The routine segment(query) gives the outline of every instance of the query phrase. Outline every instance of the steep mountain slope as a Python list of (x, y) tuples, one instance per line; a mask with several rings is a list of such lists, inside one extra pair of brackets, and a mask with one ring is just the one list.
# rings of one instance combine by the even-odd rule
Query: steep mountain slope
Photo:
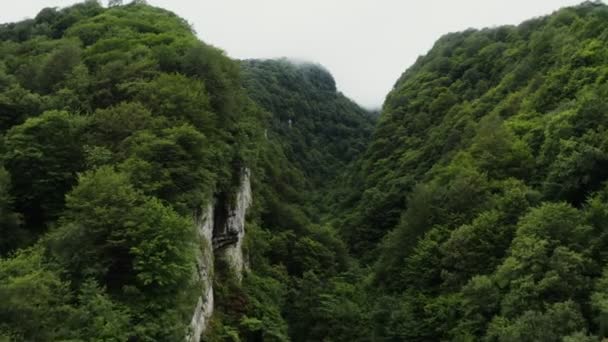
[(318, 65), (280, 60), (233, 61), (196, 38), (188, 24), (174, 14), (140, 3), (104, 8), (92, 0), (64, 9), (44, 9), (34, 19), (0, 26), (0, 341), (112, 341), (305, 341), (594, 341), (607, 335), (608, 299), (608, 187), (608, 134), (608, 6), (592, 1), (514, 26), (447, 34), (399, 78), (386, 100), (379, 122), (338, 92), (331, 74)]
[(0, 26), (0, 108), (2, 143), (1, 222), (0, 254), (10, 256), (1, 260), (0, 273), (0, 336), (19, 341), (84, 340), (183, 340), (196, 301), (199, 284), (192, 281), (198, 248), (192, 215), (214, 198), (237, 190), (244, 165), (255, 165), (253, 149), (262, 132), (250, 123), (259, 121), (261, 113), (241, 90), (238, 64), (223, 56), (222, 52), (198, 41), (187, 24), (172, 13), (144, 5), (131, 5), (107, 9), (92, 0), (62, 10), (44, 9), (32, 20)]
[(336, 222), (352, 251), (375, 266), (368, 292), (379, 304), (373, 307), (370, 330), (380, 340), (428, 341), (433, 340), (555, 341), (570, 335), (568, 340), (587, 341), (586, 333), (599, 334), (605, 314), (606, 248), (606, 190), (608, 151), (606, 129), (608, 122), (607, 82), (608, 68), (608, 7), (598, 2), (588, 2), (576, 7), (563, 9), (551, 15), (512, 26), (448, 34), (401, 76), (385, 103), (373, 140), (350, 178), (358, 181), (348, 200), (359, 203)]
[[(332, 227), (325, 224), (326, 202), (335, 190), (334, 181), (348, 163), (359, 155), (368, 143), (374, 118), (336, 90), (333, 77), (319, 65), (296, 63), (283, 60), (251, 60), (242, 62), (244, 84), (248, 94), (268, 112), (268, 119), (265, 123), (265, 139), (274, 147), (261, 162), (264, 178), (257, 192), (261, 197), (258, 221), (254, 224), (259, 240), (253, 239), (250, 254), (258, 261), (252, 262), (252, 270), (258, 275), (264, 275), (266, 280), (279, 279), (285, 294), (280, 309), (287, 323), (290, 339), (294, 341), (319, 340), (342, 334), (344, 328), (335, 328), (342, 315), (353, 315), (344, 311), (342, 307), (323, 298), (337, 286), (349, 286), (348, 279), (341, 278), (345, 272), (352, 272), (352, 262), (345, 246)], [(258, 288), (263, 282), (244, 285), (245, 291)], [(341, 298), (347, 299), (345, 292)], [(267, 306), (268, 300), (261, 305)]]
[[(199, 41), (184, 20), (166, 11), (139, 3), (105, 9), (93, 0), (64, 9), (44, 9), (34, 19), (0, 26), (0, 252), (0, 340), (21, 341), (89, 340), (198, 341), (202, 332), (206, 341), (246, 340), (297, 340), (297, 323), (313, 319), (310, 312), (301, 310), (304, 278), (317, 280), (304, 289), (316, 293), (325, 280), (349, 268), (346, 247), (331, 228), (319, 225), (315, 197), (324, 194), (340, 168), (362, 151), (370, 134), (371, 120), (366, 113), (336, 91), (332, 77), (319, 66), (298, 67), (282, 61), (244, 62), (242, 67), (218, 50)], [(284, 119), (295, 112), (291, 130), (286, 130)], [(271, 74), (277, 79), (269, 81), (263, 78)], [(262, 93), (271, 88), (278, 93)]]
[(329, 72), (320, 66), (308, 63), (292, 62), (286, 59), (280, 60), (249, 60), (242, 63), (244, 83), (250, 97), (264, 109), (273, 114), (271, 122), (271, 131), (279, 135), (280, 139), (288, 144), (284, 147), (289, 157), (301, 171), (318, 186), (326, 185), (333, 178), (367, 146), (372, 129), (373, 119), (371, 115), (336, 90), (335, 81)]

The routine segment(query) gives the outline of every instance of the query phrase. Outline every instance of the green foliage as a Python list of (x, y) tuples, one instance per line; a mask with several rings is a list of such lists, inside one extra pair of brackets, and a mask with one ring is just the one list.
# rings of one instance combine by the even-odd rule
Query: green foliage
[(144, 131), (137, 133), (126, 141), (130, 156), (120, 167), (130, 174), (132, 182), (146, 193), (155, 196), (172, 204), (175, 208), (184, 213), (201, 206), (205, 198), (209, 197), (213, 189), (214, 179), (211, 151), (207, 146), (207, 141), (203, 135), (189, 124), (162, 130), (160, 134), (156, 135), (148, 131)]
[[(324, 310), (331, 310), (333, 292), (340, 301), (356, 291), (363, 298), (363, 288), (350, 289), (345, 282), (326, 288), (325, 281), (346, 270), (350, 262), (345, 245), (330, 225), (320, 224), (322, 202), (340, 170), (363, 150), (371, 133), (372, 117), (337, 91), (333, 77), (318, 65), (297, 66), (285, 61), (250, 61), (237, 64), (220, 51), (197, 40), (189, 24), (171, 13), (136, 1), (127, 5), (115, 0), (105, 9), (95, 0), (62, 9), (45, 8), (32, 20), (0, 26), (0, 132), (3, 136), (0, 152), (3, 167), (0, 172), (0, 210), (2, 263), (17, 263), (29, 253), (18, 249), (38, 241), (37, 267), (22, 272), (43, 277), (28, 285), (50, 293), (47, 297), (28, 297), (16, 292), (1, 292), (8, 298), (2, 312), (0, 337), (17, 340), (101, 340), (175, 341), (183, 339), (198, 293), (191, 276), (195, 270), (195, 240), (191, 217), (210, 201), (231, 201), (243, 168), (251, 169), (256, 202), (249, 216), (247, 249), (253, 268), (241, 283), (230, 277), (219, 259), (215, 276), (216, 311), (209, 340), (290, 340), (292, 322), (322, 320), (333, 315), (328, 312), (315, 314), (314, 318), (291, 315), (287, 299), (305, 274), (314, 274), (327, 295)], [(337, 319), (347, 324), (361, 320), (363, 299), (339, 308)], [(285, 117), (299, 113), (292, 130), (286, 128)], [(321, 338), (332, 331), (325, 325), (315, 336)], [(8, 284), (16, 278), (3, 273), (0, 282)], [(359, 306), (358, 316), (350, 316), (348, 309)]]
[(64, 205), (63, 196), (76, 181), (76, 173), (84, 169), (84, 161), (82, 149), (81, 132), (86, 126), (87, 118), (71, 115), (67, 112), (49, 111), (37, 117), (28, 119), (25, 123), (14, 127), (6, 134), (5, 141), (6, 153), (3, 158), (6, 169), (11, 173), (15, 199), (17, 209), (23, 214), (28, 227), (39, 230), (48, 221), (57, 218)]
[(77, 294), (70, 289), (69, 283), (61, 279), (61, 270), (56, 266), (45, 261), (43, 248), (37, 247), (20, 251), (10, 259), (0, 260), (0, 294), (4, 300), (0, 308), (0, 336), (6, 336), (8, 340), (25, 341), (35, 340), (40, 341), (67, 340), (92, 341), (101, 339), (120, 341), (127, 340), (130, 335), (129, 311), (121, 305), (114, 303), (91, 279), (85, 282)]
[[(348, 281), (336, 276), (348, 268), (351, 261), (347, 253), (347, 248), (332, 226), (317, 223), (325, 212), (324, 201), (335, 188), (334, 182), (341, 170), (361, 152), (367, 141), (371, 128), (372, 117), (336, 91), (335, 82), (327, 71), (316, 65), (297, 65), (285, 60), (243, 61), (241, 66), (245, 88), (250, 95), (266, 112), (257, 112), (258, 128), (252, 124), (242, 127), (260, 140), (255, 157), (250, 159), (249, 164), (254, 166), (253, 188), (256, 198), (247, 228), (249, 256), (253, 272), (245, 278), (242, 286), (243, 300), (247, 301), (245, 313), (228, 307), (231, 313), (222, 319), (224, 325), (217, 328), (213, 338), (230, 340), (230, 332), (238, 331), (242, 339), (280, 341), (290, 340), (301, 341), (329, 339), (342, 340), (364, 336), (369, 325), (362, 325), (356, 330), (337, 328), (365, 322), (365, 292), (361, 286), (351, 287)], [(343, 303), (351, 294), (357, 294), (359, 298)], [(230, 299), (237, 303), (238, 296)], [(350, 280), (363, 278), (351, 276)]]
[(92, 116), (86, 139), (87, 143), (91, 146), (103, 147), (117, 154), (126, 154), (126, 139), (144, 130), (148, 130), (163, 126), (163, 118), (159, 117), (154, 117), (146, 107), (139, 103), (128, 102), (124, 102), (109, 108), (95, 110)]
[(63, 325), (64, 318), (71, 313), (71, 307), (67, 305), (70, 294), (68, 284), (61, 280), (58, 273), (42, 265), (42, 249), (33, 249), (20, 252), (11, 259), (1, 260), (0, 273), (1, 282), (0, 291), (4, 300), (0, 307), (1, 325), (0, 331), (12, 339), (23, 340), (51, 340), (59, 336), (66, 334), (69, 327)]
[(81, 49), (78, 43), (70, 41), (67, 41), (64, 46), (59, 46), (47, 57), (45, 62), (41, 68), (37, 85), (43, 92), (50, 92), (53, 88), (61, 86), (66, 79), (72, 72), (75, 67), (81, 62)]
[(33, 93), (23, 88), (17, 84), (12, 84), (5, 87), (0, 95), (0, 130), (4, 132), (13, 126), (24, 122), (27, 117), (36, 115), (41, 112), (42, 100), (39, 94)]
[(270, 130), (269, 134), (277, 134), (282, 143), (288, 158), (309, 178), (317, 185), (326, 184), (328, 179), (336, 176), (341, 169), (364, 149), (371, 134), (373, 117), (337, 91), (333, 77), (323, 67), (312, 64), (296, 64), (284, 59), (280, 60), (249, 60), (242, 63), (245, 86), (250, 96), (264, 109), (273, 114), (268, 126)]
[(10, 192), (11, 190), (11, 182), (10, 175), (4, 168), (0, 168), (0, 250), (0, 255), (4, 255), (12, 249), (21, 244), (26, 237), (25, 233), (21, 228), (21, 216), (14, 212), (13, 204), (14, 200)]
[(335, 222), (352, 253), (374, 268), (369, 294), (398, 303), (382, 308), (371, 308), (373, 329), (380, 340), (536, 341), (587, 340), (606, 335), (600, 270), (606, 265), (605, 205), (606, 121), (606, 54), (597, 44), (606, 36), (608, 7), (598, 2), (589, 2), (514, 26), (446, 34), (400, 78), (388, 96), (373, 137), (362, 157), (341, 178), (343, 191), (335, 198), (343, 202), (334, 206)]
[[(80, 176), (78, 185), (66, 197), (66, 212), (59, 221), (59, 227), (49, 235), (48, 242), (51, 249), (68, 271), (74, 281), (81, 282), (90, 278), (96, 279), (104, 285), (113, 296), (130, 305), (141, 301), (145, 301), (145, 311), (137, 306), (133, 308), (133, 313), (138, 319), (152, 315), (157, 315), (180, 326), (182, 322), (176, 321), (177, 317), (162, 317), (174, 309), (166, 306), (187, 289), (193, 267), (194, 253), (192, 222), (183, 218), (154, 198), (147, 197), (133, 188), (125, 174), (118, 173), (109, 167), (104, 166)], [(135, 334), (141, 338), (163, 337), (167, 331), (159, 327), (140, 326), (136, 326)]]
[(544, 313), (533, 311), (527, 311), (515, 320), (509, 320), (499, 317), (493, 320), (488, 330), (488, 338), (492, 340), (503, 341), (557, 341), (564, 337), (584, 330), (584, 320), (575, 303), (571, 302), (564, 302), (551, 305)]
[(269, 276), (262, 277), (252, 274), (244, 280), (243, 286), (249, 299), (247, 313), (241, 320), (239, 324), (247, 339), (253, 339), (261, 337), (265, 341), (288, 341), (287, 325), (282, 316), (281, 310), (285, 304), (286, 293), (285, 284), (281, 283), (282, 278), (276, 279)]
[(129, 311), (125, 306), (114, 302), (108, 296), (94, 281), (88, 280), (83, 284), (77, 297), (80, 304), (76, 311), (74, 320), (75, 326), (79, 326), (81, 335), (90, 339), (114, 340), (119, 341), (127, 340), (130, 336), (130, 321), (131, 319)]
[(591, 1), (514, 26), (447, 34), (400, 77), (386, 101), (372, 137), (373, 117), (337, 91), (332, 75), (318, 65), (278, 60), (231, 61), (222, 51), (198, 41), (187, 21), (137, 0), (127, 5), (112, 0), (106, 9), (95, 0), (62, 9), (45, 8), (34, 19), (0, 26), (0, 299), (0, 340), (31, 341), (183, 341), (200, 289), (192, 280), (196, 269), (196, 239), (192, 217), (211, 201), (231, 204), (244, 168), (250, 168), (255, 201), (248, 214), (245, 249), (250, 268), (239, 282), (223, 259), (217, 258), (214, 275), (215, 311), (205, 341), (589, 341), (608, 336), (608, 237), (607, 138), (608, 54), (603, 47), (608, 31), (608, 6)]
[(129, 85), (129, 90), (137, 94), (135, 98), (142, 103), (151, 108), (154, 114), (164, 116), (178, 122), (188, 122), (192, 124), (197, 128), (201, 130), (209, 130), (216, 125), (215, 116), (212, 111), (207, 92), (202, 82), (179, 74), (162, 74), (152, 81), (141, 84)]
[(60, 221), (60, 227), (51, 234), (51, 244), (70, 271), (84, 277), (94, 277), (102, 281), (111, 290), (119, 290), (128, 285), (135, 285), (142, 288), (150, 288), (152, 292), (165, 293), (179, 289), (180, 285), (188, 280), (192, 265), (192, 223), (178, 215), (155, 199), (146, 197), (133, 188), (125, 174), (115, 172), (112, 168), (105, 166), (81, 176), (78, 186), (66, 196), (66, 211)]
[[(175, 341), (183, 339), (197, 296), (191, 277), (195, 269), (195, 240), (192, 215), (216, 195), (231, 191), (245, 161), (254, 168), (259, 148), (261, 112), (242, 91), (238, 64), (196, 38), (189, 24), (173, 14), (138, 1), (124, 6), (114, 1), (108, 9), (91, 0), (62, 9), (46, 8), (30, 21), (0, 25), (0, 154), (0, 255), (1, 311), (0, 339), (35, 341), (75, 340), (82, 341), (106, 340)], [(28, 263), (19, 274), (5, 273), (5, 266), (17, 269), (16, 263)], [(30, 250), (19, 250), (36, 243), (35, 261)], [(278, 308), (272, 317), (282, 322)]]

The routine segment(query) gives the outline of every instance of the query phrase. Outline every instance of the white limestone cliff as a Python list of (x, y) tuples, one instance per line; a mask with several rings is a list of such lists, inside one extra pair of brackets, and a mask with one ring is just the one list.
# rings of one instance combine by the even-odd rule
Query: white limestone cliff
[[(235, 196), (225, 196), (224, 200), (210, 203), (202, 212), (195, 215), (195, 221), (199, 243), (199, 248), (197, 256), (197, 271), (195, 275), (197, 283), (200, 284), (201, 292), (197, 302), (186, 339), (189, 342), (200, 342), (201, 336), (205, 331), (213, 314), (214, 305), (213, 281), (215, 260), (220, 257), (227, 262), (233, 275), (240, 281), (246, 268), (246, 259), (243, 252), (243, 241), (245, 234), (245, 223), (247, 211), (251, 204), (252, 198), (250, 179), (250, 172), (247, 168), (241, 172), (241, 180)], [(233, 198), (235, 201), (229, 201), (225, 198)]]
[(232, 270), (233, 275), (240, 281), (246, 266), (245, 259), (242, 246), (245, 234), (245, 223), (247, 211), (252, 201), (252, 197), (249, 170), (245, 169), (241, 176), (240, 188), (238, 190), (234, 203), (229, 207), (224, 224), (220, 226), (216, 226), (216, 230), (214, 231), (213, 244), (218, 257), (224, 258)]
[(190, 330), (187, 337), (187, 341), (194, 342), (199, 342), (202, 334), (206, 328), (214, 310), (213, 278), (214, 260), (214, 255), (212, 245), (212, 239), (214, 223), (214, 207), (211, 202), (202, 213), (195, 218), (197, 233), (199, 240), (199, 248), (197, 252), (197, 265), (196, 280), (200, 285), (201, 290), (190, 325)]

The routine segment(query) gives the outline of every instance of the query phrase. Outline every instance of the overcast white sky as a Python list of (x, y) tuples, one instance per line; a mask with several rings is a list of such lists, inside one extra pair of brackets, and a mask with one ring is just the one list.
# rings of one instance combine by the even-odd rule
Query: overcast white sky
[[(379, 107), (401, 73), (415, 61), (418, 56), (426, 53), (442, 34), (471, 28), (480, 28), (505, 24), (516, 24), (527, 19), (550, 13), (559, 8), (580, 3), (581, 0), (226, 0), (147, 0), (150, 4), (172, 10), (193, 24), (200, 37), (206, 42), (221, 48), (233, 59), (287, 57), (308, 60), (322, 64), (332, 72), (341, 91), (362, 105), (368, 107)], [(35, 16), (40, 9), (54, 6), (63, 7), (80, 1), (68, 0), (23, 0), (11, 2), (0, 11), (0, 22), (15, 21)]]

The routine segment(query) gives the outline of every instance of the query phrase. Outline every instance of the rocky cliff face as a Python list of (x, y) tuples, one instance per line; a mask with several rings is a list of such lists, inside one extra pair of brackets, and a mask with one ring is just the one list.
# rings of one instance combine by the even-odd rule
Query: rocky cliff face
[(245, 233), (245, 220), (247, 211), (252, 201), (252, 197), (250, 179), (250, 173), (248, 169), (244, 169), (241, 175), (240, 187), (237, 192), (233, 203), (229, 203), (225, 212), (215, 212), (219, 215), (223, 215), (223, 220), (218, 222), (214, 227), (212, 243), (217, 256), (227, 262), (234, 276), (240, 281), (243, 273), (246, 267), (246, 261), (242, 249), (243, 240)]
[(197, 258), (197, 265), (196, 280), (200, 285), (201, 291), (190, 325), (191, 329), (187, 341), (200, 342), (200, 337), (207, 325), (209, 320), (213, 313), (214, 305), (213, 283), (214, 255), (212, 246), (212, 242), (214, 222), (214, 206), (211, 202), (203, 212), (196, 215), (195, 220), (199, 241), (199, 248)]
[(195, 276), (201, 288), (201, 294), (198, 299), (190, 325), (190, 331), (186, 339), (191, 342), (199, 342), (201, 336), (204, 332), (213, 313), (214, 307), (213, 281), (215, 259), (225, 260), (233, 275), (240, 281), (246, 266), (246, 259), (243, 253), (242, 245), (245, 233), (245, 220), (247, 211), (252, 201), (250, 178), (250, 172), (247, 168), (241, 171), (241, 181), (236, 194), (225, 194), (209, 204), (203, 211), (195, 214), (195, 220), (200, 246), (197, 258), (197, 271)]

